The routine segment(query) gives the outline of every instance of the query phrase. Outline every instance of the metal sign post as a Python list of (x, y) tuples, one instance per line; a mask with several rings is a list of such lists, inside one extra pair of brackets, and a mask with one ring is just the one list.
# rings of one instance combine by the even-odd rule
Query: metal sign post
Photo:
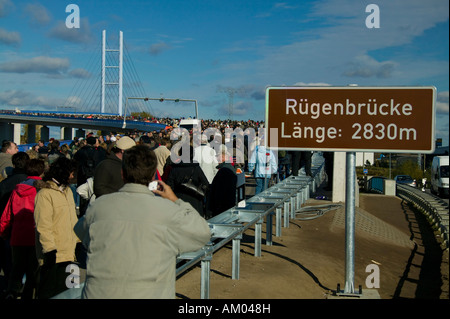
[(266, 92), (266, 147), (277, 150), (294, 150), (346, 152), (345, 236), (345, 287), (343, 293), (338, 283), (337, 294), (354, 297), (362, 294), (361, 285), (357, 294), (354, 285), (355, 269), (354, 265), (355, 247), (356, 152), (382, 152), (415, 153), (422, 154), (435, 152), (435, 110), (436, 88), (431, 86), (425, 87), (369, 87), (349, 86), (347, 87), (267, 87)]
[(349, 294), (354, 294), (354, 266), (355, 244), (355, 202), (356, 156), (356, 152), (346, 152), (346, 191), (345, 214), (345, 228), (346, 244), (345, 246), (346, 250), (345, 267), (346, 265), (345, 282), (344, 293)]

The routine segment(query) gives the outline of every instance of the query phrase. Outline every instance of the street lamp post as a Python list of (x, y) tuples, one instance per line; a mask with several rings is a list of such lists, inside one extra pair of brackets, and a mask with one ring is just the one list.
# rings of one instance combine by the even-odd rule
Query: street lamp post
[(122, 129), (125, 129), (126, 127), (126, 116), (128, 101), (128, 99), (141, 99), (145, 100), (147, 98), (143, 97), (127, 97), (126, 100), (125, 110), (124, 114), (123, 123)]

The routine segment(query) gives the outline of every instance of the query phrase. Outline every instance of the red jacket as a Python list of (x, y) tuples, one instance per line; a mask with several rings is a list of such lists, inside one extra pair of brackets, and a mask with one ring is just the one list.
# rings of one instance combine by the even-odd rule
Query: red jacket
[(25, 182), (16, 185), (3, 212), (0, 222), (0, 235), (4, 238), (10, 237), (10, 246), (35, 246), (35, 225), (34, 216), (35, 198), (37, 191), (34, 182), (42, 178), (34, 176), (29, 176)]

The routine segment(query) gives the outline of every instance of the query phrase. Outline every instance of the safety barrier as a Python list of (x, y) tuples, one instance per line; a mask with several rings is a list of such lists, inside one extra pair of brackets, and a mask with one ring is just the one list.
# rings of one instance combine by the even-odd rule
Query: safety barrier
[(406, 185), (401, 185), (397, 184), (396, 193), (397, 191), (397, 196), (411, 203), (426, 215), (432, 227), (439, 231), (446, 250), (449, 248), (449, 205), (440, 198), (434, 195), (424, 192), (417, 188)]
[[(321, 184), (324, 178), (324, 159), (314, 155), (311, 168), (313, 177), (305, 176), (291, 176), (260, 193), (240, 203), (236, 206), (208, 220), (212, 236), (208, 243), (198, 251), (180, 254), (177, 258), (176, 267), (176, 276), (178, 277), (199, 263), (201, 264), (201, 299), (208, 299), (210, 288), (210, 266), (213, 254), (232, 241), (232, 279), (240, 279), (240, 242), (245, 231), (254, 226), (255, 238), (254, 257), (261, 257), (262, 231), (262, 224), (266, 219), (266, 234), (265, 245), (272, 245), (273, 218), (275, 215), (275, 236), (280, 238), (283, 228), (289, 228), (289, 219), (294, 219), (296, 211), (300, 209), (302, 204), (316, 191), (316, 187)], [(79, 288), (70, 288), (52, 299), (80, 299), (84, 283), (81, 283)]]
[(324, 160), (316, 157), (312, 164), (313, 177), (305, 176), (290, 176), (282, 181), (245, 201), (245, 204), (236, 206), (208, 220), (212, 235), (210, 242), (200, 250), (195, 252), (182, 254), (177, 259), (177, 267), (176, 272), (177, 276), (201, 262), (201, 299), (208, 299), (210, 287), (210, 264), (214, 253), (232, 241), (232, 279), (239, 279), (240, 273), (240, 241), (244, 232), (254, 226), (254, 257), (261, 257), (262, 231), (262, 224), (266, 219), (266, 236), (265, 245), (272, 246), (273, 216), (275, 216), (275, 237), (281, 236), (282, 228), (288, 228), (290, 219), (295, 219), (295, 213), (301, 206), (316, 190), (317, 185), (321, 184), (324, 178)]

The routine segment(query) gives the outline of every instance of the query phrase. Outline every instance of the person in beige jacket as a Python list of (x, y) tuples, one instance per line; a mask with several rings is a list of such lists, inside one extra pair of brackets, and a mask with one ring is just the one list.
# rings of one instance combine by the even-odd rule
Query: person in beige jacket
[(122, 173), (125, 184), (118, 192), (104, 195), (96, 199), (88, 208), (86, 213), (77, 223), (74, 230), (88, 250), (86, 278), (81, 298), (122, 299), (130, 298), (137, 299), (162, 298), (167, 299), (175, 299), (176, 265), (176, 256), (180, 253), (199, 250), (208, 243), (211, 237), (209, 225), (190, 204), (177, 198), (169, 186), (159, 180), (159, 189), (153, 191), (149, 190), (149, 184), (155, 177), (157, 161), (153, 150), (144, 145), (137, 145), (125, 151), (122, 161)]
[(40, 266), (39, 282), (37, 292), (37, 298), (42, 299), (50, 298), (67, 289), (66, 284), (66, 279), (68, 275), (66, 272), (67, 265), (75, 261), (75, 249), (76, 245), (79, 240), (72, 229), (78, 220), (74, 200), (73, 193), (69, 185), (70, 181), (73, 177), (76, 167), (72, 160), (62, 157), (56, 160), (49, 168), (43, 178), (45, 185), (37, 194), (35, 200), (35, 210), (34, 215), (36, 227), (36, 253)]
[(166, 163), (167, 159), (171, 154), (171, 152), (167, 147), (167, 146), (170, 142), (170, 140), (166, 138), (158, 139), (160, 138), (156, 139), (155, 139), (157, 146), (154, 150), (156, 156), (157, 162), (157, 169), (160, 176), (162, 176), (164, 172), (164, 167)]

